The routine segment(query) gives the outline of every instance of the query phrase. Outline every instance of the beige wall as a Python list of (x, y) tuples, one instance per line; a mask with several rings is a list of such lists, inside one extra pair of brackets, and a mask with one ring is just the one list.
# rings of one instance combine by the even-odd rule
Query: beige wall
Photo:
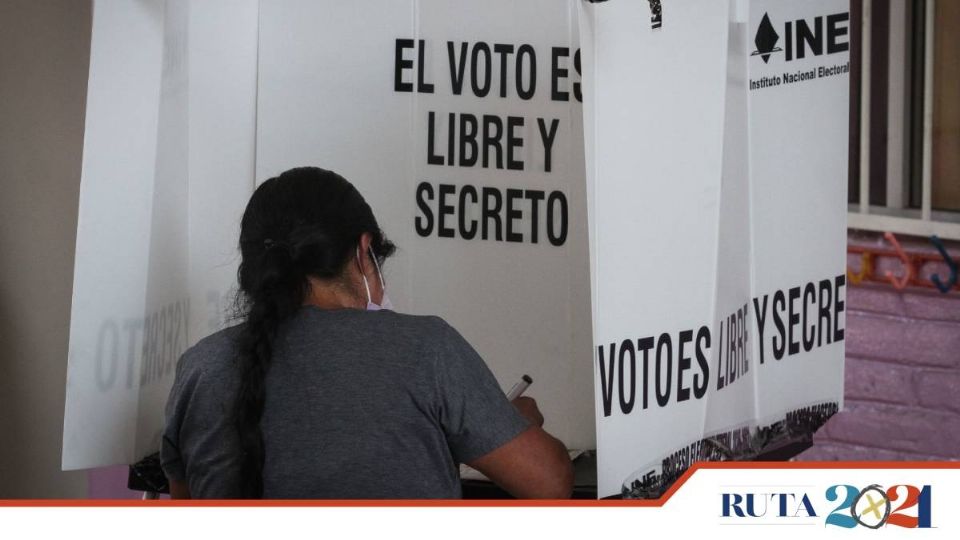
[(936, 2), (936, 29), (935, 33), (933, 127), (932, 153), (933, 181), (932, 200), (934, 208), (950, 210), (960, 210), (960, 98), (960, 16), (960, 1)]
[(86, 472), (62, 473), (60, 467), (68, 337), (92, 9), (90, 0), (0, 0), (0, 498), (86, 497)]

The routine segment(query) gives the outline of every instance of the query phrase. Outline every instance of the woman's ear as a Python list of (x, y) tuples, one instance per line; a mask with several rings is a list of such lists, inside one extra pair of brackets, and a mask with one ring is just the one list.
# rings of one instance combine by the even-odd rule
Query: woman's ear
[(365, 231), (360, 238), (360, 249), (361, 253), (369, 253), (373, 238), (371, 233)]
[(366, 232), (361, 235), (359, 242), (357, 257), (353, 264), (358, 264), (360, 273), (367, 276), (373, 268), (367, 268), (373, 265), (369, 257), (370, 249), (372, 241), (372, 233)]

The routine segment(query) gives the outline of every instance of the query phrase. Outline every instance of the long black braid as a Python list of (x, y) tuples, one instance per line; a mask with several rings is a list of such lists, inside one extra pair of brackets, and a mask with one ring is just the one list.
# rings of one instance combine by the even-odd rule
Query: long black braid
[(240, 246), (242, 259), (238, 272), (239, 287), (237, 301), (244, 324), (239, 339), (238, 369), (241, 376), (235, 411), (235, 420), (242, 450), (241, 483), (245, 498), (259, 498), (263, 496), (264, 443), (260, 424), (266, 400), (265, 381), (276, 339), (282, 323), (294, 315), (303, 304), (309, 289), (309, 276), (325, 279), (337, 279), (343, 276), (347, 264), (351, 261), (363, 233), (371, 233), (373, 254), (381, 261), (393, 254), (395, 247), (382, 233), (370, 207), (353, 185), (335, 173), (318, 168), (304, 167), (290, 170), (266, 181), (256, 189), (247, 205), (241, 223)]

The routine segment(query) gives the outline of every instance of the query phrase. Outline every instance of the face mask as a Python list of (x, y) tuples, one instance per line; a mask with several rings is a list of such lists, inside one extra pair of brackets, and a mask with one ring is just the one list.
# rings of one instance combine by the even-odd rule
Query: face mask
[[(369, 286), (366, 276), (362, 273), (364, 283), (368, 300), (366, 308), (369, 311), (377, 311), (382, 309), (393, 310), (393, 306), (386, 294), (385, 289), (385, 284), (376, 257), (370, 248), (370, 254), (381, 282), (381, 289), (383, 292), (382, 303), (380, 304), (373, 303), (370, 293)], [(359, 265), (359, 245), (357, 248), (357, 260)]]

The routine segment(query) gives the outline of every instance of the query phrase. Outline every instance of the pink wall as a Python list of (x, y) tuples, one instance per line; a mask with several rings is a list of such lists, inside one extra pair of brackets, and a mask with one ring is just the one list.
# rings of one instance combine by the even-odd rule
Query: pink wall
[[(898, 292), (891, 284), (864, 283), (860, 285), (849, 284), (847, 296), (845, 390), (845, 407), (815, 435), (815, 446), (797, 458), (804, 460), (907, 460), (960, 459), (960, 291), (942, 292), (912, 286)], [(932, 246), (921, 238), (913, 241), (900, 239), (906, 250), (933, 251)], [(850, 244), (877, 245), (878, 238), (859, 235), (850, 239)], [(933, 271), (945, 278), (948, 274), (944, 265), (928, 265), (927, 272)], [(960, 250), (948, 245), (954, 259), (960, 262)], [(859, 259), (851, 256), (848, 263), (855, 265)]]
[(142, 497), (142, 493), (129, 490), (126, 488), (129, 467), (125, 466), (116, 466), (93, 469), (88, 472), (88, 497), (91, 499), (138, 499)]

